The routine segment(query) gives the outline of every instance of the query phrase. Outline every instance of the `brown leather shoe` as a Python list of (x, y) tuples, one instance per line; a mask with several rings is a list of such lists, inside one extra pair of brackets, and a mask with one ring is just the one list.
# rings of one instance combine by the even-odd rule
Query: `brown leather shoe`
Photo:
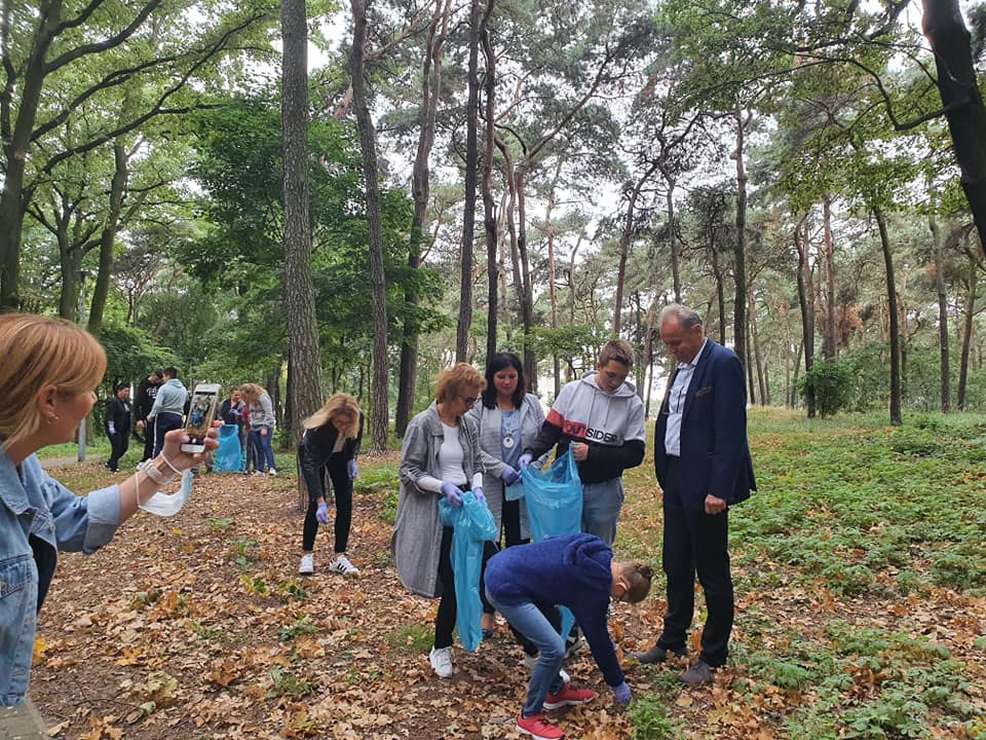
[(684, 657), (687, 651), (683, 648), (670, 650), (660, 646), (657, 643), (645, 652), (635, 652), (631, 653), (632, 657), (642, 664), (654, 664), (663, 663), (667, 661), (669, 654), (675, 655), (679, 657)]
[(678, 677), (681, 681), (693, 687), (710, 684), (714, 681), (714, 673), (716, 669), (700, 659)]

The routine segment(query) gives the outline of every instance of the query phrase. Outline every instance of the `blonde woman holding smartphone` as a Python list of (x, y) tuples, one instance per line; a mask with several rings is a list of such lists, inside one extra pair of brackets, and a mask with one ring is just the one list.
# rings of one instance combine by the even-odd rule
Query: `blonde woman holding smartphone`
[[(202, 462), (204, 454), (185, 454), (179, 448), (189, 439), (182, 428), (165, 434), (162, 451), (126, 480), (81, 497), (74, 494), (44, 472), (35, 454), (44, 447), (71, 441), (81, 420), (91, 412), (107, 364), (104, 350), (94, 337), (71, 322), (31, 314), (0, 314), (0, 392), (0, 560), (0, 707), (23, 703), (28, 688), (38, 612), (50, 586), (60, 550), (91, 554), (112, 539), (118, 527), (170, 479)], [(210, 451), (218, 446), (213, 428), (204, 444)]]

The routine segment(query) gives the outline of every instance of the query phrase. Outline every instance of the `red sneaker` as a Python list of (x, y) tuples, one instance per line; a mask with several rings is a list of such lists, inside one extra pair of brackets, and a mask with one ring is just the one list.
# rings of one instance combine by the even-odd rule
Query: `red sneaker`
[(548, 722), (543, 713), (529, 717), (519, 716), (516, 723), (516, 728), (520, 733), (531, 736), (537, 740), (559, 740), (564, 738), (564, 733), (556, 726)]
[(545, 709), (551, 710), (566, 706), (572, 706), (584, 704), (593, 700), (596, 695), (592, 690), (575, 688), (567, 684), (556, 694), (548, 694), (543, 705)]

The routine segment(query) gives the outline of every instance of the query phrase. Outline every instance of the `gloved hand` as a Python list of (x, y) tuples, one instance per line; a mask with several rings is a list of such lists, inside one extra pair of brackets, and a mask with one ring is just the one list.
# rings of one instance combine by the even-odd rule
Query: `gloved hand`
[(328, 507), (326, 501), (321, 501), (318, 505), (316, 513), (316, 518), (318, 522), (324, 525), (328, 525), (329, 521), (328, 514)]
[(525, 453), (521, 455), (518, 461), (518, 465), (521, 471), (525, 470), (529, 466), (533, 460), (533, 456), (529, 453)]
[(615, 701), (620, 705), (625, 706), (629, 704), (632, 697), (630, 688), (624, 680), (619, 686), (611, 687)]
[(477, 487), (472, 489), (473, 494), (480, 503), (486, 503), (486, 498), (483, 491), (482, 487)]
[(358, 476), (358, 471), (357, 464), (355, 458), (348, 461), (347, 465), (347, 469), (348, 475), (350, 480), (355, 480)]
[(506, 466), (501, 476), (501, 478), (505, 485), (510, 486), (517, 482), (519, 475), (517, 471), (512, 466)]
[(114, 435), (116, 434), (115, 422), (110, 421), (109, 423), (108, 421), (108, 430), (109, 434)]
[(448, 504), (454, 507), (458, 507), (462, 506), (462, 491), (456, 486), (448, 482), (443, 482), (441, 488), (441, 492)]

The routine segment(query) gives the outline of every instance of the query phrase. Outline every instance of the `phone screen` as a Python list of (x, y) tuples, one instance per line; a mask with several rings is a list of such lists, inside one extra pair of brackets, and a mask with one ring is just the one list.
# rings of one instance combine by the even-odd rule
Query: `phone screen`
[(202, 444), (206, 437), (214, 417), (218, 398), (218, 391), (211, 389), (207, 390), (196, 388), (191, 399), (186, 426), (186, 433), (190, 436), (192, 444)]

